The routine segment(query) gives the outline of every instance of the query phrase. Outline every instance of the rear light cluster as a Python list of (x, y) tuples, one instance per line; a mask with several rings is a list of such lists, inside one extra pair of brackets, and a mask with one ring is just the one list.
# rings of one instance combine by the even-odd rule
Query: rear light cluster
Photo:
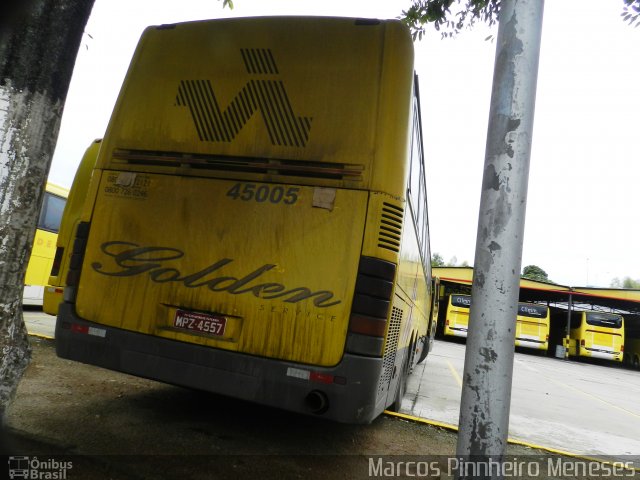
[(77, 228), (75, 237), (66, 280), (66, 287), (64, 291), (64, 301), (72, 303), (76, 301), (77, 289), (79, 283), (80, 275), (88, 238), (90, 227), (90, 223), (86, 222), (80, 222)]
[(62, 322), (62, 329), (68, 329), (75, 333), (81, 334), (85, 334), (99, 337), (104, 338), (106, 335), (106, 329), (93, 327), (67, 322)]
[(346, 385), (347, 379), (342, 376), (335, 376), (327, 373), (298, 368), (290, 367), (287, 370), (287, 376), (296, 378), (312, 382), (324, 384), (331, 384)]
[(51, 275), (52, 276), (56, 277), (60, 274), (59, 273), (61, 266), (62, 260), (64, 253), (64, 248), (62, 247), (57, 247), (52, 266)]
[(346, 352), (375, 357), (381, 357), (385, 334), (387, 327), (387, 321), (392, 301), (393, 290), (396, 271), (396, 265), (390, 262), (371, 257), (362, 256), (360, 260), (347, 337)]

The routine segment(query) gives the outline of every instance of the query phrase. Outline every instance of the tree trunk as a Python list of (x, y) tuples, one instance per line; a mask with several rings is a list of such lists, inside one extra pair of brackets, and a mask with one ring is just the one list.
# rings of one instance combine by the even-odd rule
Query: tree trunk
[(0, 423), (4, 420), (5, 413), (14, 396), (20, 379), (29, 362), (30, 352), (21, 306), (24, 279), (44, 190), (57, 138), (63, 107), (83, 32), (93, 5), (92, 0), (6, 0), (0, 5), (0, 352)]

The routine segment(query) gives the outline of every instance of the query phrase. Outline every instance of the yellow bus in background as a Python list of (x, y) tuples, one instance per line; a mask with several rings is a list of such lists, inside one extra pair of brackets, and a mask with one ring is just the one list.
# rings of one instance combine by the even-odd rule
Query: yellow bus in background
[(388, 407), (399, 409), (410, 370), (428, 352), (432, 293), (428, 221), (418, 85), (413, 68), (413, 44), (409, 30), (399, 21), (306, 17), (259, 17), (195, 22), (146, 28), (127, 74), (99, 152), (80, 222), (75, 229), (66, 285), (56, 327), (56, 347), (58, 356), (132, 374), (343, 422), (368, 423)]
[(57, 238), (54, 260), (50, 269), (47, 285), (44, 290), (43, 311), (51, 315), (57, 315), (59, 305), (62, 301), (65, 282), (73, 249), (73, 235), (79, 222), (88, 191), (90, 178), (98, 155), (101, 140), (95, 140), (86, 150), (76, 172), (64, 209)]
[(624, 358), (624, 363), (637, 370), (640, 370), (640, 315), (636, 314), (625, 314)]
[(625, 341), (624, 348), (625, 346), (624, 357), (625, 363), (637, 370), (640, 370), (640, 338), (636, 337), (628, 337)]
[(471, 302), (471, 295), (453, 294), (448, 297), (445, 320), (444, 321), (443, 335), (447, 336), (453, 336), (466, 338), (468, 329), (469, 318)]
[(23, 294), (23, 305), (42, 306), (45, 286), (54, 260), (57, 237), (69, 189), (47, 182), (42, 205), (39, 216), (31, 253), (26, 272)]
[(541, 350), (546, 352), (549, 347), (550, 319), (549, 306), (530, 303), (519, 303), (516, 321), (516, 331), (515, 346), (520, 347)]
[(618, 314), (588, 311), (575, 311), (571, 313), (569, 356), (603, 359), (619, 362), (623, 361), (625, 330), (623, 317)]
[[(543, 350), (548, 350), (549, 328), (549, 307), (542, 305), (520, 302), (518, 306), (518, 313), (516, 319), (516, 331), (515, 346)], [(450, 294), (447, 299), (447, 306), (444, 318), (443, 332), (444, 336), (467, 338), (471, 303), (471, 296), (463, 294)]]

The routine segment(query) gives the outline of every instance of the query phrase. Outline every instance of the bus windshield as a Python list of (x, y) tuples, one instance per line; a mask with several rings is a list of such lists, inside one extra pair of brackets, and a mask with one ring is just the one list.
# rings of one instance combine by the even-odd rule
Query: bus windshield
[(471, 297), (466, 295), (452, 295), (451, 298), (451, 305), (453, 306), (465, 308), (469, 308), (471, 304)]
[(590, 313), (592, 312), (586, 314), (586, 320), (587, 324), (594, 326), (618, 329), (622, 327), (623, 320), (621, 316), (613, 314), (599, 313)]

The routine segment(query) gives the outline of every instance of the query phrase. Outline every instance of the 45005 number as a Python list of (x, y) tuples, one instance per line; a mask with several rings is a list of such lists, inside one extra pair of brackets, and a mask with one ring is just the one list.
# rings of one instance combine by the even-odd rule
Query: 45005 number
[(235, 200), (250, 201), (255, 201), (260, 203), (267, 202), (276, 204), (283, 203), (288, 205), (295, 204), (298, 199), (298, 194), (301, 187), (294, 187), (272, 186), (263, 184), (259, 185), (251, 183), (236, 183), (225, 194)]

